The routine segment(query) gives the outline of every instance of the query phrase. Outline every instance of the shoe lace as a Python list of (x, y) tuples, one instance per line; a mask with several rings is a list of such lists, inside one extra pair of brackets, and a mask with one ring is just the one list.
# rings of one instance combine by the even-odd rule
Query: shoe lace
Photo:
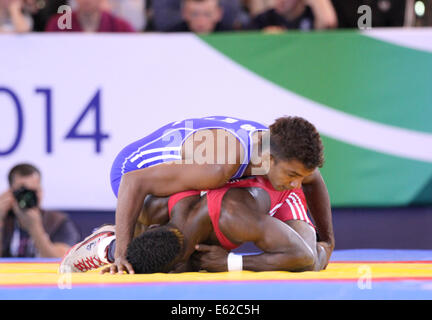
[(102, 261), (99, 257), (95, 256), (90, 256), (77, 261), (78, 262), (74, 263), (74, 266), (82, 272), (83, 272), (99, 268), (99, 267), (104, 265), (107, 263), (102, 262)]

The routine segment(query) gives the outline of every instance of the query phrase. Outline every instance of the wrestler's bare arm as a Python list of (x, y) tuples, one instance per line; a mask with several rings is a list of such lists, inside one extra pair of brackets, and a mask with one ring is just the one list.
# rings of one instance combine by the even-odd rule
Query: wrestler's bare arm
[(320, 239), (320, 246), (325, 249), (327, 258), (325, 265), (327, 265), (335, 245), (335, 241), (333, 229), (331, 207), (329, 194), (327, 188), (319, 170), (317, 168), (312, 175), (304, 179), (302, 187), (306, 198), (308, 208), (315, 223)]
[[(313, 270), (315, 259), (315, 252), (295, 230), (285, 223), (267, 214), (268, 210), (258, 209), (260, 207), (254, 202), (256, 201), (247, 191), (239, 189), (231, 189), (224, 199), (219, 222), (220, 229), (225, 236), (234, 243), (254, 242), (257, 247), (263, 251), (263, 254), (243, 256), (243, 269), (254, 271), (270, 271), (279, 270), (296, 271)], [(220, 247), (214, 246), (208, 246), (200, 244), (197, 250), (206, 253), (201, 257), (200, 262), (203, 268), (209, 271), (227, 271), (227, 251)]]
[(186, 163), (169, 163), (130, 172), (124, 175), (120, 184), (116, 214), (116, 234), (117, 240), (115, 256), (115, 262), (112, 266), (112, 272), (121, 272), (125, 271), (133, 273), (133, 269), (126, 259), (126, 249), (133, 236), (134, 228), (144, 200), (148, 194), (159, 196), (166, 196), (179, 192), (189, 190), (200, 190), (216, 188), (225, 184), (238, 168), (237, 164), (226, 164), (222, 165), (214, 164), (187, 164)]

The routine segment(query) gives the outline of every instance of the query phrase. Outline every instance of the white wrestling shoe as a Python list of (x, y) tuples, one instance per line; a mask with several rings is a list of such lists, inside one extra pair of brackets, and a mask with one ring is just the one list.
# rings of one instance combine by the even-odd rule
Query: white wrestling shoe
[(73, 246), (65, 255), (62, 260), (59, 267), (59, 273), (84, 272), (96, 269), (109, 263), (107, 259), (107, 252), (108, 246), (115, 237), (115, 225), (105, 225), (95, 230), (90, 236), (89, 236), (82, 241)]

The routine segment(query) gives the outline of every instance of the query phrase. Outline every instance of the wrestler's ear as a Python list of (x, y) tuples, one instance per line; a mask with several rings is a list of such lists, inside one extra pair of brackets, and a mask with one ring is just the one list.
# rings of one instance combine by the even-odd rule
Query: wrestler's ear
[(270, 163), (272, 165), (276, 164), (278, 162), (277, 159), (273, 154), (269, 153), (269, 160), (268, 160)]

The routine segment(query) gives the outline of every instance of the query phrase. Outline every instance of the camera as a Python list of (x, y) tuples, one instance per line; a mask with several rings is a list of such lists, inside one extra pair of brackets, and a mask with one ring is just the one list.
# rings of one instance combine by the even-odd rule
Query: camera
[(14, 191), (13, 194), (18, 204), (19, 208), (23, 210), (33, 208), (37, 206), (38, 202), (37, 196), (35, 191), (33, 190), (28, 189), (24, 187), (22, 187), (17, 190)]

